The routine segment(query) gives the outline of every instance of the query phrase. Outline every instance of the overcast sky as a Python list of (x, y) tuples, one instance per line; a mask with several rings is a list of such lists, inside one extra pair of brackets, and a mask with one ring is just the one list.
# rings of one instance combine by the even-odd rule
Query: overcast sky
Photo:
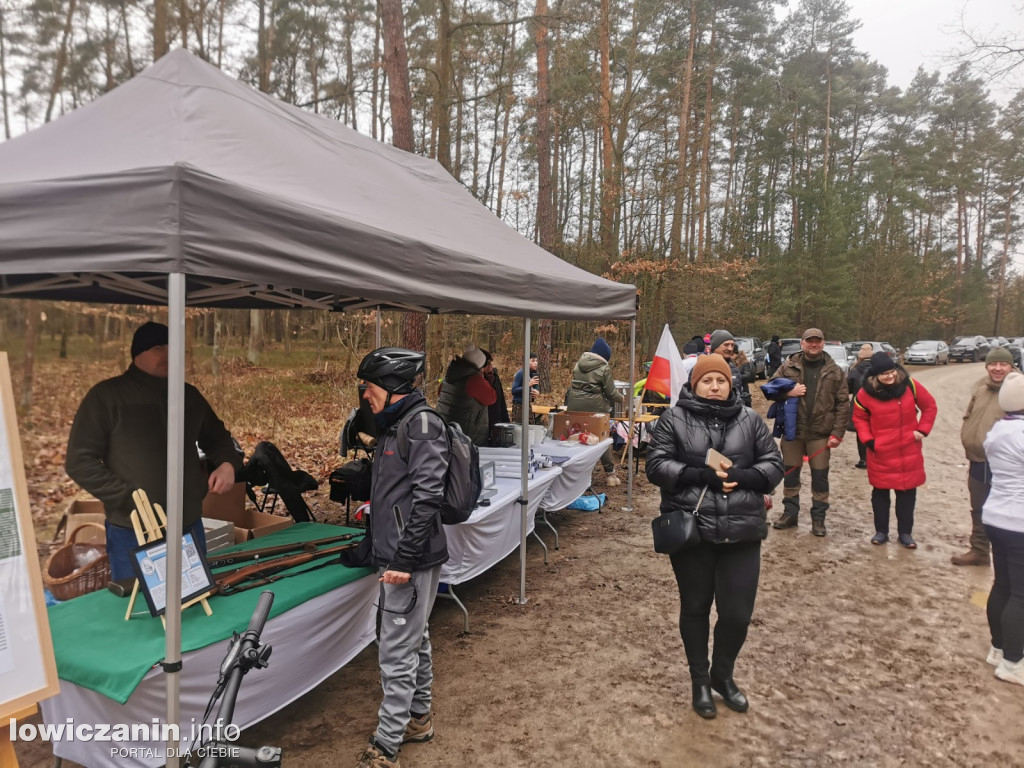
[[(919, 64), (929, 71), (948, 68), (943, 59), (952, 49), (964, 47), (965, 41), (957, 33), (961, 26), (961, 13), (967, 28), (982, 36), (990, 38), (1004, 30), (1024, 39), (1024, 0), (847, 0), (851, 9), (851, 16), (862, 21), (862, 27), (854, 35), (855, 46), (889, 69), (889, 82), (903, 90), (910, 84)], [(1004, 103), (1018, 89), (1024, 85), (1024, 70), (1015, 79), (993, 88), (993, 96)]]

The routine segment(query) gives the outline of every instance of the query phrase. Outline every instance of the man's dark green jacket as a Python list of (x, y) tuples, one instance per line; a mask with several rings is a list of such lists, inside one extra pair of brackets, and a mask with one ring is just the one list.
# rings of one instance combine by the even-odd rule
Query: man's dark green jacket
[[(158, 503), (166, 510), (167, 417), (168, 379), (147, 374), (132, 364), (124, 374), (98, 383), (85, 396), (74, 419), (69, 438), (66, 460), (67, 474), (87, 491), (103, 502), (108, 520), (115, 525), (131, 528), (130, 515), (135, 506), (131, 493), (138, 488), (144, 489), (152, 503)], [(241, 459), (234, 447), (230, 434), (209, 404), (194, 386), (185, 383), (183, 528), (187, 528), (201, 517), (202, 501), (207, 492), (208, 480), (200, 461), (197, 446), (207, 455), (212, 470), (225, 461), (240, 469)]]

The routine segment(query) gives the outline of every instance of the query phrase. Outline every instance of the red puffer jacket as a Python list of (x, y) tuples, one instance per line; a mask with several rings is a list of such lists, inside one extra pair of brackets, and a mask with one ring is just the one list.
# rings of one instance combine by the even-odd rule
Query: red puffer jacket
[(913, 433), (918, 430), (926, 435), (932, 430), (937, 413), (936, 400), (922, 385), (908, 376), (905, 381), (888, 387), (880, 386), (875, 376), (866, 376), (863, 386), (854, 399), (853, 418), (859, 439), (863, 442), (874, 441), (874, 450), (868, 450), (868, 479), (873, 488), (900, 490), (908, 490), (923, 485), (926, 479), (921, 441), (916, 440)]

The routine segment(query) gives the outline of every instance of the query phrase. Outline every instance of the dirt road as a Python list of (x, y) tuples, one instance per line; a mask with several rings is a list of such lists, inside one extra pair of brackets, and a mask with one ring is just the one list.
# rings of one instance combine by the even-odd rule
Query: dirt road
[[(435, 740), (406, 748), (401, 756), (404, 768), (559, 766), (961, 766), (1024, 765), (1024, 689), (997, 681), (983, 659), (990, 645), (982, 602), (992, 579), (990, 568), (954, 568), (948, 558), (965, 547), (969, 518), (959, 426), (972, 383), (984, 374), (981, 364), (910, 370), (939, 401), (939, 419), (924, 447), (929, 483), (918, 492), (917, 551), (868, 543), (873, 530), (866, 473), (854, 468), (857, 447), (849, 439), (834, 453), (828, 538), (811, 537), (805, 507), (798, 530), (773, 531), (765, 543), (761, 587), (748, 642), (737, 664), (736, 679), (752, 701), (749, 713), (737, 714), (720, 707), (716, 721), (701, 721), (689, 705), (689, 681), (677, 628), (678, 601), (668, 561), (651, 550), (649, 522), (657, 507), (657, 489), (639, 477), (635, 511), (624, 512), (625, 487), (615, 489), (604, 514), (565, 512), (557, 517), (563, 544), (546, 567), (535, 541), (528, 549), (527, 606), (510, 601), (518, 592), (518, 558), (514, 555), (460, 591), (471, 612), (472, 632), (461, 636), (461, 615), (451, 603), (439, 600), (431, 622), (435, 653)], [(244, 742), (284, 746), (287, 765), (309, 768), (351, 765), (374, 726), (379, 693), (373, 646), (315, 690), (242, 736)], [(22, 766), (48, 766), (43, 745), (22, 755)]]

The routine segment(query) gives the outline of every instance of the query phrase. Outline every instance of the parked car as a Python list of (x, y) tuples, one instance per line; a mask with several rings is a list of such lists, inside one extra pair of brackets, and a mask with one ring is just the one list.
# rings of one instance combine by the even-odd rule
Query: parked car
[(960, 362), (968, 361), (975, 362), (984, 359), (990, 350), (990, 345), (988, 340), (985, 336), (975, 335), (973, 336), (960, 336), (954, 339), (949, 349), (950, 359)]
[(1022, 364), (1024, 364), (1024, 337), (1012, 337), (1008, 339), (1008, 348), (1013, 358), (1015, 367), (1022, 370)]
[(904, 354), (904, 364), (927, 364), (931, 365), (948, 364), (950, 355), (948, 345), (942, 340), (919, 340), (910, 345)]
[(848, 358), (852, 358), (852, 365), (860, 349), (863, 344), (870, 344), (873, 350), (872, 354), (882, 351), (895, 361), (900, 363), (900, 357), (898, 351), (889, 342), (875, 341), (858, 341), (854, 342), (850, 342), (844, 345), (848, 352)]
[(766, 353), (762, 341), (755, 337), (736, 337), (735, 340), (738, 350), (744, 352), (748, 360), (747, 370), (741, 370), (741, 374), (748, 383), (758, 378), (762, 379), (766, 378)]
[(992, 337), (987, 337), (988, 343), (989, 341), (990, 348), (1001, 347), (1006, 347), (1010, 345), (1010, 343), (1006, 337), (1000, 336), (994, 336)]
[(780, 338), (781, 356), (783, 360), (787, 359), (791, 355), (801, 350), (801, 339), (797, 338)]
[(832, 357), (844, 374), (848, 373), (850, 368), (850, 361), (848, 357), (846, 347), (841, 343), (837, 343), (827, 342), (824, 346), (824, 352)]

